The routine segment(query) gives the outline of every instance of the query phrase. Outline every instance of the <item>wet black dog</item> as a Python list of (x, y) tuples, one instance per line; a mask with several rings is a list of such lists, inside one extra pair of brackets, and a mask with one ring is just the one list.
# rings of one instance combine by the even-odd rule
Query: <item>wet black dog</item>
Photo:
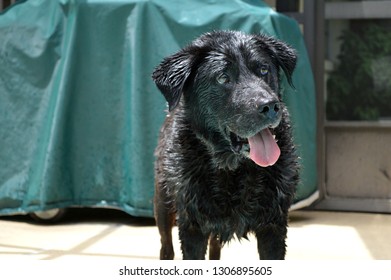
[(258, 251), (261, 259), (284, 259), (286, 250), (287, 217), (298, 180), (298, 160), (293, 142), (288, 113), (280, 95), (279, 72), (283, 71), (289, 83), (296, 64), (296, 52), (283, 42), (261, 35), (251, 35), (230, 31), (219, 31), (205, 34), (177, 53), (164, 59), (153, 73), (153, 79), (169, 104), (169, 113), (162, 128), (156, 153), (157, 159), (155, 168), (156, 182), (155, 205), (155, 216), (161, 237), (160, 259), (172, 259), (174, 255), (171, 230), (176, 220), (178, 227), (184, 259), (204, 259), (209, 239), (209, 259), (219, 259), (222, 245), (233, 237), (246, 238), (248, 232), (255, 233), (258, 243)]

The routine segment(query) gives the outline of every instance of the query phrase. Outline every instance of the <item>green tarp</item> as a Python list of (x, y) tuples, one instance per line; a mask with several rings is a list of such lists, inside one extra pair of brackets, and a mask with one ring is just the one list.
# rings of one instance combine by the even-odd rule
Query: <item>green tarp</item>
[(150, 78), (153, 69), (163, 57), (173, 53), (204, 32), (219, 29), (231, 29), (254, 33), (262, 32), (273, 35), (289, 43), (298, 50), (299, 58), (297, 69), (293, 76), (295, 90), (286, 86), (285, 95), (294, 123), (296, 139), (302, 159), (302, 182), (298, 191), (297, 202), (316, 192), (315, 102), (314, 85), (309, 63), (301, 33), (296, 22), (275, 12), (259, 0), (186, 0), (116, 0), (112, 1), (94, 0), (28, 0), (14, 6), (0, 14), (0, 214), (5, 215), (76, 206), (113, 207), (121, 209), (135, 216), (152, 216), (154, 184), (153, 172), (154, 150), (160, 125), (164, 118), (165, 102)]

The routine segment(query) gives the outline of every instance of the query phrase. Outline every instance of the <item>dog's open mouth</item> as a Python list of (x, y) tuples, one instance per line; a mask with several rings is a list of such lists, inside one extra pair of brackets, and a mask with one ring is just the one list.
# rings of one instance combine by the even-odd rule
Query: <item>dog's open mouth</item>
[(238, 153), (240, 152), (245, 154), (258, 165), (264, 167), (270, 166), (275, 164), (279, 157), (281, 152), (273, 134), (273, 128), (265, 128), (256, 134), (248, 138), (242, 138), (234, 133), (230, 131), (230, 138), (233, 150)]

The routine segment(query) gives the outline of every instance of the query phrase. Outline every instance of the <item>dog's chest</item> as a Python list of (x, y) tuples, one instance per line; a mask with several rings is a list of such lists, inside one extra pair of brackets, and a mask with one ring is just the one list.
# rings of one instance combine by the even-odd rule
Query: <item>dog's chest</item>
[(277, 201), (276, 189), (266, 184), (268, 184), (261, 172), (256, 173), (250, 172), (250, 177), (247, 170), (241, 170), (234, 172), (217, 171), (213, 173), (209, 173), (205, 176), (200, 177), (199, 180), (190, 179), (182, 187), (177, 198), (178, 199), (179, 211), (185, 211), (187, 217), (197, 223), (207, 231), (220, 234), (225, 233), (230, 235), (229, 239), (234, 233), (239, 237), (244, 237), (248, 231), (253, 231), (258, 227), (267, 223), (270, 217), (274, 216), (272, 212), (276, 205)]
[[(267, 185), (267, 182), (262, 173), (250, 172), (246, 170), (235, 172), (218, 172), (214, 178), (215, 182), (211, 186), (210, 193), (212, 201), (216, 208), (215, 210), (223, 215), (237, 215), (250, 217), (261, 210), (263, 208), (268, 206), (267, 198), (274, 198), (274, 189)], [(248, 173), (252, 174), (250, 177)]]

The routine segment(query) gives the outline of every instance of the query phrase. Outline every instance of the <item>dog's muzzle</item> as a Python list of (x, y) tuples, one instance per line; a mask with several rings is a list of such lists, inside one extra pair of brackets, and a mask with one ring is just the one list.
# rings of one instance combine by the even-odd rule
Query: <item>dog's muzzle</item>
[(280, 123), (282, 114), (281, 102), (269, 102), (258, 106), (258, 109), (260, 120), (259, 119), (261, 129), (256, 133), (248, 137), (243, 137), (229, 130), (229, 136), (232, 151), (237, 154), (241, 154), (249, 158), (258, 165), (264, 167), (271, 166), (275, 164), (280, 156), (281, 152), (274, 135), (274, 128)]

